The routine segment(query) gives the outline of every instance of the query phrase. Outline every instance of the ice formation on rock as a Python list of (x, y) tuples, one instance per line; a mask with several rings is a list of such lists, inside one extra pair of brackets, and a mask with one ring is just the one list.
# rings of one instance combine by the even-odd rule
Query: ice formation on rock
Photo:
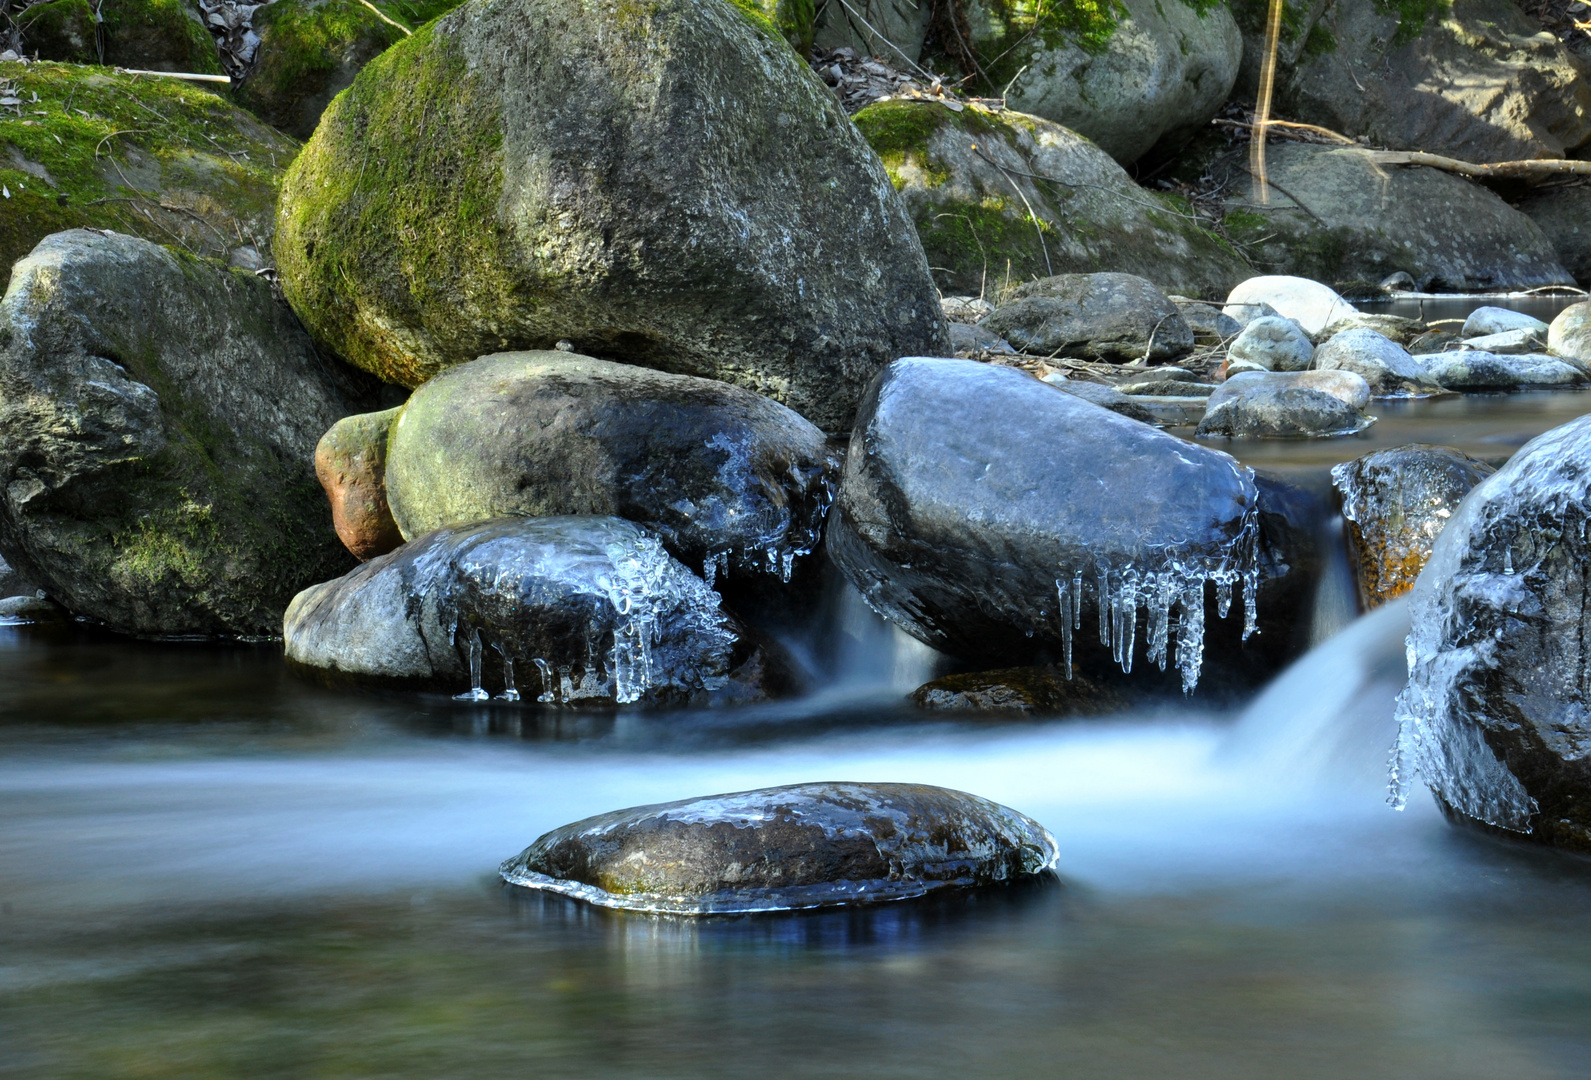
[(1416, 777), (1423, 780), (1444, 805), (1464, 818), (1591, 851), (1591, 784), (1585, 764), (1591, 757), (1591, 499), (1591, 417), (1584, 417), (1538, 437), (1471, 492), (1447, 524), (1411, 594), (1412, 629), (1408, 639), (1409, 682), (1398, 700), (1399, 735), (1392, 762), (1390, 802), (1401, 808)]
[(436, 530), (331, 582), (304, 591), (288, 610), (284, 630), (289, 658), (307, 665), (354, 674), (405, 679), (468, 679), (464, 699), (487, 700), (481, 668), (488, 648), (502, 658), (503, 696), (518, 699), (517, 672), (535, 672), (535, 697), (544, 703), (599, 699), (625, 704), (660, 695), (685, 698), (726, 685), (737, 634), (713, 590), (665, 551), (657, 539), (638, 526), (615, 518), (506, 518)]

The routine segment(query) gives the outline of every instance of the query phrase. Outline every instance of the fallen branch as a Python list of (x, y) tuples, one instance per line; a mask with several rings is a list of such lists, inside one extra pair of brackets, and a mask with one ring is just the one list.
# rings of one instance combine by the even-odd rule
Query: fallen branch
[[(1336, 142), (1351, 146), (1361, 146), (1358, 142), (1337, 132), (1316, 125), (1271, 119), (1265, 122), (1267, 128), (1293, 129), (1327, 137)], [(1259, 125), (1221, 118), (1217, 118), (1211, 121), (1214, 125), (1234, 127), (1251, 131)]]
[(383, 22), (399, 30), (406, 36), (412, 36), (412, 31), (389, 17), (368, 0), (359, 0), (360, 3), (371, 11)]
[(1565, 174), (1591, 176), (1591, 161), (1556, 159), (1541, 159), (1482, 164), (1475, 164), (1435, 154), (1418, 151), (1371, 151), (1370, 158), (1374, 164), (1393, 166), (1425, 166), (1481, 180), (1548, 178)]
[(118, 73), (130, 75), (174, 78), (189, 81), (222, 83), (230, 85), (232, 81), (229, 76), (192, 73), (168, 72), (134, 69), (117, 68)]

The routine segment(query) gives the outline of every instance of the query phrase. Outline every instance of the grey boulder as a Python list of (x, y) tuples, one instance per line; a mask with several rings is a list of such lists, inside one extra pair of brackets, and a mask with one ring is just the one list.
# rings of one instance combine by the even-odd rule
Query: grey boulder
[(510, 884), (571, 896), (600, 906), (689, 915), (721, 914), (852, 905), (914, 898), (943, 888), (1006, 884), (1053, 869), (1057, 856), (1056, 843), (1040, 824), (1014, 810), (964, 792), (916, 784), (811, 783), (683, 800), (605, 813), (552, 830), (499, 869)]
[(988, 54), (1017, 51), (1026, 66), (1004, 95), (1010, 107), (1042, 116), (1080, 132), (1126, 165), (1155, 149), (1173, 152), (1204, 126), (1226, 100), (1236, 80), (1242, 56), (1242, 38), (1229, 10), (1221, 5), (1191, 5), (1178, 0), (1127, 0), (1111, 10), (1118, 20), (1103, 44), (1071, 40), (1051, 27), (1018, 40), (1020, 23), (998, 14), (1006, 9), (987, 2), (978, 4), (980, 27), (1008, 26), (1011, 40), (985, 44)]
[(1455, 174), (1431, 168), (1382, 164), (1367, 149), (1285, 142), (1267, 150), (1267, 176), (1272, 184), (1267, 205), (1256, 205), (1245, 151), (1235, 151), (1212, 166), (1212, 173), (1224, 187), (1227, 231), (1244, 248), (1257, 268), (1330, 282), (1377, 281), (1392, 269), (1405, 270), (1426, 291), (1472, 292), (1574, 284), (1572, 277), (1559, 261), (1556, 249), (1535, 222), (1488, 189)]
[(1528, 314), (1496, 306), (1483, 305), (1473, 310), (1465, 320), (1459, 336), (1466, 339), (1512, 331), (1529, 330), (1544, 336), (1548, 330), (1548, 324)]
[(1212, 580), (1229, 600), (1235, 588), (1245, 590), (1246, 625), (1252, 626), (1257, 493), (1251, 471), (1224, 454), (1200, 447), (1046, 386), (1020, 371), (967, 361), (906, 358), (888, 367), (867, 394), (855, 428), (827, 538), (829, 554), (873, 608), (920, 640), (957, 656), (1012, 661), (1043, 647), (1055, 648), (1070, 661), (1075, 625), (1097, 626), (1108, 656), (1131, 670), (1139, 607), (1145, 607), (1148, 660), (1164, 668), (1170, 658), (1169, 611), (1180, 604), (1175, 656), (1185, 689), (1196, 684), (1202, 662), (1205, 583)]
[(1357, 312), (1334, 321), (1326, 327), (1321, 336), (1322, 340), (1346, 330), (1355, 329), (1370, 329), (1403, 346), (1407, 347), (1422, 334), (1426, 332), (1424, 323), (1418, 320), (1387, 314)]
[(788, 407), (732, 384), (604, 361), (560, 351), (501, 353), (450, 368), (416, 390), (391, 426), (386, 465), (387, 503), (404, 538), (410, 540), (444, 525), (507, 516), (616, 516), (645, 525), (675, 557), (711, 576), (725, 570), (769, 572), (788, 580), (796, 559), (818, 546), (839, 466), (819, 430)]
[(313, 467), (316, 441), (370, 389), (369, 380), (322, 358), (265, 280), (121, 234), (76, 230), (49, 236), (16, 265), (0, 314), (0, 550), (17, 570), (75, 613), (123, 632), (144, 635), (275, 635), (288, 600), (305, 585), (344, 572), (354, 561), (337, 540)]
[(1249, 322), (1228, 349), (1228, 363), (1242, 361), (1268, 371), (1302, 371), (1309, 367), (1314, 355), (1314, 345), (1298, 324), (1292, 320), (1279, 317), (1260, 317)]
[(1465, 349), (1415, 357), (1429, 380), (1448, 390), (1476, 390), (1566, 386), (1584, 383), (1587, 377), (1581, 369), (1558, 358), (1542, 354), (1500, 354), (1477, 350)]
[(292, 600), (282, 626), (288, 660), (322, 674), (381, 685), (452, 689), (484, 698), (488, 681), (513, 700), (522, 693), (545, 703), (677, 703), (703, 700), (729, 686), (741, 669), (756, 670), (735, 620), (721, 609), (718, 595), (638, 526), (613, 517), (556, 517), (536, 519), (508, 518), (443, 528), (372, 560), (342, 577), (305, 590)]
[(1372, 397), (1369, 385), (1363, 377), (1351, 371), (1339, 370), (1312, 370), (1301, 372), (1244, 372), (1229, 376), (1225, 381), (1210, 397), (1208, 404), (1212, 408), (1231, 397), (1247, 393), (1252, 388), (1259, 386), (1306, 389), (1332, 395), (1358, 411), (1367, 407)]
[(1582, 417), (1529, 441), (1507, 464), (1468, 494), (1440, 534), (1410, 596), (1409, 681), (1398, 702), (1399, 738), (1394, 770), (1395, 789), (1406, 796), (1418, 778), (1430, 788), (1441, 806), (1458, 819), (1591, 854), (1591, 714), (1586, 708), (1591, 588), (1591, 553), (1584, 524), (1591, 515), (1591, 417)]
[(1063, 274), (1025, 283), (1011, 290), (982, 325), (1025, 353), (1123, 361), (1146, 357), (1151, 360), (1171, 359), (1189, 352), (1194, 346), (1193, 333), (1175, 305), (1149, 281), (1133, 275), (1118, 273)]
[(1220, 345), (1228, 343), (1242, 332), (1244, 325), (1223, 311), (1216, 305), (1177, 295), (1169, 295), (1169, 299), (1174, 303), (1193, 332), (1197, 344)]
[(1463, 337), (1462, 343), (1466, 349), (1502, 354), (1518, 354), (1540, 352), (1545, 348), (1545, 333), (1534, 328), (1521, 328), (1473, 337)]
[(1357, 314), (1357, 310), (1330, 287), (1308, 278), (1282, 274), (1251, 277), (1237, 285), (1228, 295), (1224, 308), (1246, 326), (1257, 318), (1275, 315), (1292, 320), (1312, 338), (1340, 319)]
[(313, 333), (335, 353), (391, 382), (414, 387), (447, 367), (506, 349), (544, 349), (568, 339), (579, 353), (727, 381), (775, 398), (827, 430), (845, 430), (864, 387), (881, 367), (904, 353), (948, 351), (944, 319), (920, 241), (882, 163), (847, 118), (835, 96), (781, 38), (727, 0), (658, 0), (638, 8), (595, 0), (504, 0), (459, 6), (375, 58), (331, 105), (284, 179), (275, 252), (284, 290)]
[(1414, 397), (1431, 396), (1443, 392), (1443, 387), (1432, 379), (1423, 363), (1417, 361), (1403, 348), (1380, 334), (1368, 329), (1355, 329), (1336, 334), (1316, 350), (1314, 367), (1319, 370), (1342, 370), (1358, 374), (1366, 380), (1374, 397)]
[[(1308, 386), (1277, 384), (1263, 377), (1240, 380), (1242, 385), (1231, 389), (1218, 400), (1213, 398), (1196, 430), (1197, 437), (1262, 438), (1319, 438), (1355, 434), (1369, 426), (1374, 420), (1336, 396)], [(1222, 387), (1227, 390), (1233, 380)]]
[(1102, 384), (1079, 379), (1070, 379), (1058, 374), (1044, 376), (1042, 381), (1066, 393), (1135, 420), (1147, 423), (1154, 423), (1154, 416), (1140, 404), (1116, 388)]

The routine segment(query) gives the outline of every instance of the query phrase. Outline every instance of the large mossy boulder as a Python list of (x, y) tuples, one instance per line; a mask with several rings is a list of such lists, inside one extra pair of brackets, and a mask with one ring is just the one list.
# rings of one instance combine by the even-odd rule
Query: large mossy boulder
[(769, 661), (721, 605), (718, 594), (665, 551), (655, 538), (635, 524), (608, 517), (500, 518), (439, 529), (364, 564), (343, 577), (307, 588), (293, 600), (282, 621), (287, 658), (312, 671), (372, 684), (450, 689), (485, 698), (488, 686), (511, 698), (563, 704), (704, 703), (716, 697), (745, 698), (767, 692)]
[[(1002, 95), (1011, 107), (1055, 121), (1087, 137), (1120, 162), (1128, 165), (1153, 150), (1173, 151), (1207, 123), (1226, 100), (1239, 74), (1243, 39), (1226, 5), (1202, 0), (1125, 0), (1109, 3), (1050, 3), (1045, 0), (977, 0), (964, 6), (978, 71), (967, 71), (983, 94)], [(965, 69), (972, 65), (944, 40), (940, 47)]]
[(405, 33), (456, 7), (461, 0), (385, 0), (372, 6), (360, 0), (274, 0), (253, 10), (252, 25), (260, 40), (251, 64), (233, 92), (237, 102), (296, 139), (309, 139), (331, 99), (348, 86), (368, 61), (406, 37)]
[(331, 108), (287, 175), (278, 218), (277, 259), (287, 295), (315, 335), (334, 351), (386, 380), (414, 386), (451, 365), (510, 348), (546, 349), (565, 339), (582, 353), (727, 381), (775, 398), (829, 431), (847, 427), (867, 381), (902, 353), (948, 351), (945, 324), (920, 243), (883, 167), (823, 84), (765, 23), (722, 0), (666, 0), (615, 7), (593, 0), (477, 0), (441, 18), (371, 62)]
[(1532, 440), (1503, 467), (1472, 490), (1444, 526), (1410, 595), (1409, 681), (1397, 704), (1400, 730), (1393, 780), (1402, 794), (1422, 779), (1446, 810), (1461, 819), (1591, 854), (1591, 654), (1591, 549), (1591, 417), (1582, 417)]
[(8, 274), (13, 263), (51, 233), (81, 227), (109, 229), (223, 258), (243, 247), (267, 253), (274, 230), (274, 211), (282, 173), (298, 145), (202, 87), (176, 80), (139, 78), (96, 68), (48, 63), (0, 63), (0, 79), (10, 80), (26, 108), (0, 111), (0, 182), (10, 194), (0, 215), (0, 273)]
[(188, 0), (101, 0), (93, 5), (86, 0), (50, 0), (27, 7), (13, 21), (22, 38), (24, 54), (49, 61), (89, 64), (97, 63), (135, 69), (219, 75), (221, 69), (218, 48), (196, 5)]
[[(1047, 648), (1066, 661), (1093, 636), (1129, 672), (1138, 649), (1138, 611), (1145, 608), (1145, 657), (1164, 668), (1173, 656), (1186, 690), (1197, 682), (1203, 658), (1206, 582), (1217, 584), (1224, 614), (1235, 590), (1243, 591), (1247, 625), (1252, 628), (1256, 571), (1257, 495), (1252, 472), (1224, 453), (1197, 446), (1048, 386), (1019, 370), (963, 360), (908, 358), (891, 365), (871, 387), (859, 413), (826, 541), (831, 556), (874, 609), (926, 644), (966, 659), (1013, 662)], [(1172, 634), (1171, 608), (1181, 609)]]
[[(1591, 141), (1591, 88), (1586, 62), (1510, 0), (1289, 0), (1283, 22), (1288, 43), (1277, 73), (1276, 102), (1281, 115), (1319, 125), (1393, 149), (1423, 150), (1477, 163), (1571, 156)], [(1262, 61), (1266, 0), (1238, 0), (1232, 7), (1250, 35), (1244, 78), (1247, 93), (1253, 93)]]
[(1146, 277), (1166, 291), (1188, 296), (1218, 298), (1253, 272), (1229, 244), (1195, 220), (1186, 204), (1139, 187), (1113, 159), (1087, 139), (1052, 121), (1008, 110), (991, 111), (972, 104), (958, 113), (938, 103), (891, 100), (864, 107), (852, 119), (881, 158), (913, 218), (937, 283), (945, 293), (995, 296), (1006, 284), (1055, 274), (1118, 271)]
[(722, 570), (769, 572), (789, 580), (796, 559), (818, 547), (838, 468), (819, 429), (782, 404), (730, 384), (609, 362), (558, 351), (497, 354), (451, 368), (418, 388), (393, 422), (385, 465), (386, 499), (405, 540), (451, 523), (507, 516), (611, 515), (644, 524), (674, 556), (712, 577)]
[(1288, 142), (1267, 148), (1268, 202), (1257, 203), (1245, 151), (1221, 159), (1212, 171), (1225, 185), (1224, 227), (1265, 273), (1301, 276), (1323, 282), (1377, 282), (1397, 271), (1407, 272), (1422, 290), (1472, 292), (1574, 284), (1552, 242), (1535, 222), (1488, 189), (1456, 175), (1431, 168), (1386, 166), (1376, 163), (1367, 149)]
[(305, 585), (345, 571), (353, 561), (337, 542), (312, 464), (319, 435), (349, 411), (368, 379), (322, 360), (292, 314), (260, 278), (118, 234), (76, 230), (49, 237), (17, 265), (0, 310), (0, 546), (7, 560), (72, 611), (127, 633), (275, 635), (288, 600)]
[(695, 915), (799, 909), (903, 900), (943, 888), (1004, 884), (1052, 870), (1058, 854), (1054, 840), (1040, 824), (1009, 808), (960, 791), (915, 784), (812, 783), (683, 800), (604, 813), (551, 831), (501, 866), (502, 877), (511, 884), (572, 896), (604, 907)]

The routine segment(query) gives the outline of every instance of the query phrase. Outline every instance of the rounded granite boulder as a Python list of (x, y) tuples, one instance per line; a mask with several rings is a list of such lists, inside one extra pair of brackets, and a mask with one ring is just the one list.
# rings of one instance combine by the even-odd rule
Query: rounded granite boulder
[(946, 325), (920, 241), (884, 167), (828, 89), (766, 21), (723, 0), (661, 0), (613, 5), (600, 0), (472, 0), (373, 59), (331, 105), (284, 181), (275, 251), (284, 290), (312, 333), (335, 353), (391, 382), (414, 387), (447, 367), (503, 350), (548, 348), (566, 339), (581, 353), (727, 381), (775, 398), (826, 430), (845, 429), (870, 378), (903, 353), (948, 353)]

